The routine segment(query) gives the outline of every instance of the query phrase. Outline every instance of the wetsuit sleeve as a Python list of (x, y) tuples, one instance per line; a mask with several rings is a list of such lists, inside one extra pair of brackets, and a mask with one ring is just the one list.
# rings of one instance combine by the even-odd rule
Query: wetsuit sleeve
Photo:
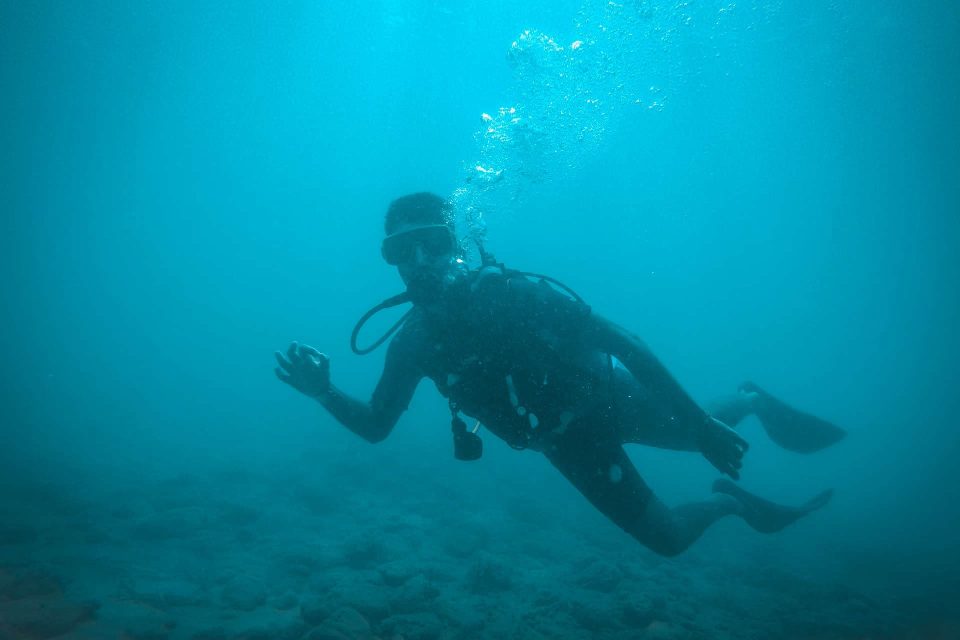
[(697, 436), (710, 417), (690, 396), (640, 338), (618, 325), (596, 314), (592, 314), (590, 328), (585, 334), (594, 347), (611, 354), (621, 361), (630, 373), (670, 410), (671, 418), (679, 429), (687, 430), (692, 436)]
[(402, 413), (406, 410), (420, 380), (424, 377), (416, 363), (413, 339), (401, 331), (389, 346), (382, 374), (369, 402), (365, 403), (355, 399), (331, 385), (328, 393), (320, 399), (324, 407), (342, 424), (354, 433), (372, 443), (381, 441), (389, 435)]

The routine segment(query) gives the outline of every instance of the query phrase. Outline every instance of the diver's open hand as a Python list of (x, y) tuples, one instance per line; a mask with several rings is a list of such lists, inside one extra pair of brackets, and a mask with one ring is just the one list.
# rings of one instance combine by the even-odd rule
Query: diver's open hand
[(734, 479), (739, 479), (739, 470), (742, 466), (742, 457), (750, 445), (732, 429), (716, 418), (709, 417), (702, 427), (698, 442), (702, 453), (707, 460), (722, 473), (728, 475)]
[(329, 392), (330, 384), (329, 358), (312, 347), (292, 342), (287, 350), (286, 357), (278, 351), (274, 353), (279, 366), (274, 369), (278, 378), (304, 394), (319, 399)]

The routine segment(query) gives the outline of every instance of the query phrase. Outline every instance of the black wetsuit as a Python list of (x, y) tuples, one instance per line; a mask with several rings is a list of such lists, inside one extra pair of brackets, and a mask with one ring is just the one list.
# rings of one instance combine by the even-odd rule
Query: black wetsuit
[(557, 292), (547, 284), (489, 269), (463, 277), (447, 291), (442, 307), (431, 308), (416, 307), (389, 347), (384, 374), (373, 395), (373, 404), (384, 406), (407, 395), (396, 392), (424, 377), (430, 378), (444, 397), (465, 414), (479, 420), (490, 431), (515, 447), (543, 448), (547, 435), (563, 429), (575, 416), (598, 412), (610, 403), (611, 365), (602, 353), (585, 351), (580, 335), (591, 309)]
[[(631, 345), (634, 354), (642, 349), (644, 366), (649, 359), (652, 376), (670, 378), (662, 401), (609, 355), (590, 340), (594, 320), (589, 307), (562, 294), (547, 284), (490, 268), (464, 277), (447, 290), (442, 304), (434, 307), (416, 307), (389, 347), (383, 375), (370, 401), (375, 411), (391, 416), (400, 416), (420, 379), (428, 377), (457, 410), (480, 421), (485, 428), (513, 446), (539, 450), (600, 510), (631, 534), (643, 539), (650, 526), (643, 513), (652, 494), (622, 449), (623, 442), (644, 442), (637, 429), (646, 429), (655, 444), (657, 430), (679, 431), (673, 405), (683, 403), (687, 422), (707, 415), (693, 403), (645, 348)], [(679, 449), (696, 449), (693, 441), (670, 445)]]
[[(491, 267), (463, 274), (443, 290), (440, 301), (415, 305), (388, 349), (383, 374), (369, 402), (358, 401), (331, 385), (318, 399), (341, 424), (372, 443), (388, 436), (424, 377), (429, 377), (455, 410), (480, 421), (488, 430), (515, 447), (539, 450), (601, 512), (639, 541), (660, 554), (675, 555), (683, 551), (719, 518), (737, 512), (760, 531), (773, 531), (818, 507), (830, 496), (793, 510), (743, 497), (739, 487), (721, 486), (711, 499), (670, 508), (651, 492), (624, 451), (623, 443), (633, 442), (677, 450), (700, 451), (720, 470), (734, 476), (746, 442), (709, 416), (685, 391), (639, 338), (547, 285), (508, 270)], [(732, 425), (754, 410), (747, 394), (713, 406), (714, 416)], [(778, 424), (810, 423), (810, 419), (769, 399), (763, 407)]]

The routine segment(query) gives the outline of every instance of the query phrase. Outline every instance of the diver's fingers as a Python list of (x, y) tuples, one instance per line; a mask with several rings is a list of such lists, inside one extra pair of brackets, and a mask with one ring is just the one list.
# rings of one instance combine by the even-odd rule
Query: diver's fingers
[(739, 462), (743, 456), (743, 452), (736, 443), (727, 441), (720, 447), (718, 453), (723, 459), (732, 463)]
[(295, 365), (300, 364), (301, 358), (297, 352), (298, 347), (298, 343), (296, 341), (292, 341), (287, 351), (287, 356), (291, 362)]
[(736, 440), (730, 439), (725, 441), (723, 444), (724, 451), (731, 457), (742, 458), (748, 447), (748, 446), (744, 440), (737, 438)]
[(329, 357), (320, 352), (316, 349), (307, 345), (302, 345), (299, 349), (299, 353), (304, 360), (317, 365), (322, 369), (329, 368)]
[(707, 455), (708, 461), (719, 471), (723, 474), (729, 475), (732, 469), (724, 456), (712, 453)]
[(274, 370), (277, 377), (282, 381), (288, 384), (292, 384), (291, 380), (291, 376), (283, 371), (278, 367), (274, 369)]
[(725, 465), (725, 472), (733, 478), (738, 479), (739, 477), (739, 471), (742, 467), (742, 460), (738, 457), (734, 457), (728, 459)]
[(300, 345), (299, 349), (300, 355), (306, 354), (320, 359), (324, 355), (316, 349), (311, 346), (307, 345)]
[(739, 474), (737, 466), (730, 462), (726, 462), (723, 464), (718, 466), (718, 469), (723, 473), (729, 476), (734, 479), (739, 479)]
[(292, 372), (293, 367), (292, 363), (287, 361), (279, 351), (275, 351), (274, 355), (278, 363), (283, 370), (288, 374)]

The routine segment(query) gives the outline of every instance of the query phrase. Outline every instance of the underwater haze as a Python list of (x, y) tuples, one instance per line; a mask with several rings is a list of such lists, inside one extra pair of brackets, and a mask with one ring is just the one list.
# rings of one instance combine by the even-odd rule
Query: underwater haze
[[(899, 639), (960, 637), (960, 376), (960, 6), (953, 3), (621, 0), (286, 2), (87, 2), (7, 2), (0, 4), (0, 186), (4, 373), (0, 397), (0, 639), (250, 640), (441, 639)], [(475, 239), (510, 267), (551, 275), (575, 289), (595, 310), (639, 335), (694, 398), (703, 403), (750, 380), (848, 431), (841, 443), (804, 455), (779, 448), (751, 416), (737, 430), (748, 442), (741, 485), (776, 502), (798, 504), (829, 487), (832, 502), (777, 534), (756, 533), (739, 518), (725, 518), (679, 557), (658, 556), (601, 516), (538, 452), (514, 450), (483, 427), (484, 456), (470, 463), (453, 459), (448, 403), (425, 380), (389, 438), (373, 446), (341, 426), (323, 407), (276, 380), (274, 353), (295, 340), (329, 354), (333, 381), (366, 401), (382, 371), (386, 347), (362, 358), (350, 352), (350, 332), (366, 310), (405, 287), (380, 254), (385, 210), (400, 195), (429, 190), (451, 200), (473, 266)], [(628, 444), (628, 454), (654, 492), (670, 506), (707, 497), (718, 472), (699, 454)], [(373, 318), (360, 335), (368, 345), (401, 316), (396, 308)]]

